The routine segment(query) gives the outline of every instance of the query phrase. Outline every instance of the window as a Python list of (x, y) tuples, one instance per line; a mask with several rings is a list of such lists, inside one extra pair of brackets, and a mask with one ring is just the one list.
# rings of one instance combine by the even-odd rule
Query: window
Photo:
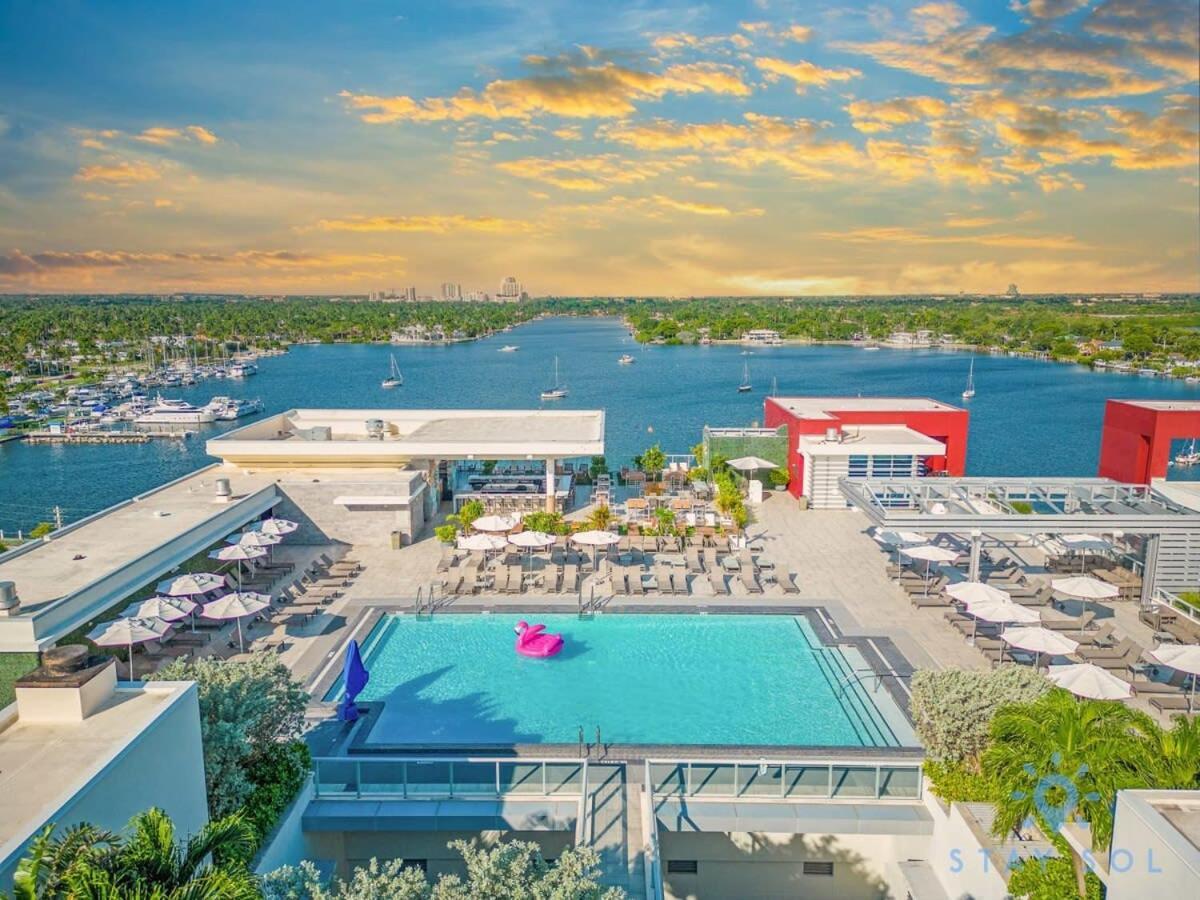
[(667, 874), (698, 874), (698, 860), (667, 860)]
[(823, 876), (833, 877), (834, 872), (834, 863), (830, 861), (804, 861), (802, 870), (804, 875)]

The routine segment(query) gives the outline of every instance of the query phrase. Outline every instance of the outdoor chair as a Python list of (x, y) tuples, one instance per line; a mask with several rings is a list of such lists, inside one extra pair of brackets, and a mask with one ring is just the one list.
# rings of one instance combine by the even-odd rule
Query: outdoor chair
[(1173, 694), (1155, 695), (1150, 698), (1151, 705), (1162, 712), (1193, 712), (1200, 708), (1200, 701), (1196, 701), (1187, 694), (1181, 693), (1177, 695)]
[(739, 572), (741, 583), (748, 593), (753, 594), (759, 594), (763, 593), (763, 589), (752, 570), (744, 567)]
[(1190, 689), (1190, 676), (1186, 673), (1175, 670), (1169, 680), (1165, 682), (1152, 681), (1144, 678), (1136, 678), (1129, 683), (1135, 694), (1175, 694), (1182, 695)]
[(729, 595), (729, 589), (724, 576), (720, 570), (714, 567), (708, 570), (708, 578), (715, 595)]
[(720, 568), (716, 549), (712, 547), (705, 547), (702, 552), (702, 556), (705, 569), (710, 572)]
[(724, 571), (731, 573), (735, 573), (741, 570), (739, 559), (732, 555), (726, 555), (721, 561), (721, 566)]
[(574, 593), (578, 590), (579, 572), (579, 568), (577, 563), (568, 562), (563, 568), (562, 583), (561, 588), (564, 593)]
[(1079, 617), (1067, 619), (1042, 619), (1041, 626), (1047, 629), (1060, 632), (1075, 631), (1083, 631), (1093, 624), (1095, 613), (1090, 610), (1086, 610)]
[(1133, 667), (1140, 662), (1143, 650), (1138, 644), (1133, 644), (1122, 657), (1114, 658), (1101, 657), (1097, 658), (1089, 658), (1086, 660), (1110, 672), (1123, 672), (1127, 670), (1132, 671)]
[[(1110, 659), (1120, 659), (1133, 648), (1138, 646), (1130, 639), (1126, 637), (1112, 647), (1096, 647), (1090, 646), (1080, 647), (1077, 653), (1087, 661), (1099, 664), (1099, 660)], [(1142, 648), (1138, 648), (1139, 655)]]
[(782, 589), (785, 594), (799, 594), (800, 590), (795, 582), (793, 574), (787, 568), (781, 567), (776, 570), (776, 574), (775, 578), (776, 582)]
[(676, 595), (688, 595), (689, 589), (687, 575), (682, 572), (674, 572), (669, 576), (672, 593)]
[(686, 558), (688, 571), (694, 574), (698, 574), (704, 571), (699, 551), (695, 546), (689, 546), (686, 551)]
[(910, 594), (910, 603), (916, 608), (940, 608), (947, 607), (950, 603), (946, 596), (940, 593), (926, 595), (918, 593), (919, 594)]
[(636, 596), (643, 596), (645, 593), (645, 588), (643, 580), (643, 573), (640, 566), (630, 571), (628, 578), (628, 586), (630, 594)]

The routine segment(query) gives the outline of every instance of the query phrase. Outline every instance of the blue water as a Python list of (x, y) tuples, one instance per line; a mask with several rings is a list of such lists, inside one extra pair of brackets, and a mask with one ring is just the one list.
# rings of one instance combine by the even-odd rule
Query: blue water
[[(777, 378), (779, 394), (919, 395), (959, 404), (970, 357), (965, 352), (882, 350), (873, 353), (846, 346), (789, 346), (759, 349), (745, 357), (740, 346), (682, 347), (637, 347), (618, 320), (607, 319), (547, 319), (477, 342), (441, 347), (397, 347), (354, 345), (303, 346), (261, 362), (260, 375), (243, 381), (212, 381), (168, 394), (203, 403), (217, 394), (263, 398), (268, 413), (295, 407), (538, 407), (538, 392), (551, 381), (554, 355), (571, 394), (553, 408), (604, 408), (609, 462), (621, 464), (656, 440), (669, 452), (685, 452), (700, 439), (703, 425), (746, 425), (762, 418), (762, 401)], [(1081, 367), (1005, 357), (976, 356), (977, 395), (971, 402), (968, 474), (1094, 476), (1105, 398), (1200, 399), (1200, 389), (1181, 382), (1089, 371)], [(99, 510), (207, 464), (203, 438), (236, 425), (225, 422), (184, 443), (164, 441), (128, 446), (29, 446), (18, 443), (0, 444), (0, 528), (10, 531), (50, 519), (53, 505), (60, 505), (67, 521)], [(379, 387), (394, 351), (405, 375), (405, 387), (389, 392)], [(742, 395), (734, 390), (748, 361), (755, 390)], [(637, 357), (634, 366), (617, 366), (617, 357), (626, 351)], [(508, 343), (520, 345), (517, 353), (496, 352)]]
[[(817, 655), (839, 652), (822, 648), (804, 619), (787, 616), (602, 615), (588, 621), (565, 615), (532, 618), (565, 637), (565, 649), (552, 659), (528, 659), (514, 652), (514, 627), (522, 614), (495, 614), (487, 616), (445, 615), (423, 622), (405, 615), (384, 618), (370, 639), (365, 662), (372, 676), (361, 699), (387, 701), (369, 739), (373, 745), (576, 743), (581, 725), (590, 741), (599, 725), (603, 742), (667, 744), (857, 746), (874, 745), (860, 707), (843, 708), (831, 685), (838, 682), (823, 669)], [(341, 692), (336, 684), (327, 700)]]

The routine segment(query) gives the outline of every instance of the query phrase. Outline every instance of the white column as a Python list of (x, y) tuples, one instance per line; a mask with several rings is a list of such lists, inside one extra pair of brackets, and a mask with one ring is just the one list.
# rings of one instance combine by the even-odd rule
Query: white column
[(980, 581), (980, 563), (981, 541), (982, 533), (979, 529), (974, 529), (970, 532), (971, 544), (969, 574), (969, 581)]
[(546, 479), (545, 512), (556, 512), (556, 481), (555, 468), (556, 460), (553, 458), (546, 458)]

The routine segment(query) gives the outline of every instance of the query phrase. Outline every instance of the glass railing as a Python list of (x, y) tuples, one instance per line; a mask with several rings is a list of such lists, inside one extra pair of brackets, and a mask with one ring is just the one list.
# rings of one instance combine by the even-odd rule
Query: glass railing
[(915, 800), (921, 797), (921, 762), (821, 760), (785, 762), (773, 761), (748, 762), (699, 760), (687, 761), (649, 760), (648, 770), (651, 789), (655, 797), (685, 797), (694, 799), (805, 800)]
[(426, 799), (522, 797), (554, 797), (568, 799), (580, 796), (584, 790), (586, 763), (582, 760), (554, 760), (505, 758), (371, 757), (326, 757), (313, 759), (316, 797), (346, 799), (415, 798)]

